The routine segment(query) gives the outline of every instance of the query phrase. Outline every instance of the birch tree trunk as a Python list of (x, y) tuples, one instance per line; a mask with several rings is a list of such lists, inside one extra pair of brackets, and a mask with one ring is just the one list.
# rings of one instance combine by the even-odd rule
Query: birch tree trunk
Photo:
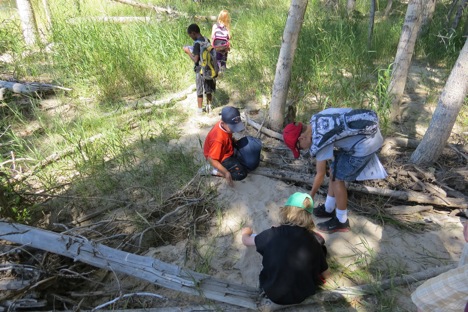
[(273, 85), (272, 97), (269, 110), (270, 122), (270, 127), (275, 130), (280, 130), (283, 126), (285, 109), (291, 74), (292, 67), (298, 39), (302, 25), (305, 12), (308, 4), (308, 0), (292, 0), (282, 39), (282, 43), (276, 69), (275, 77)]
[(392, 7), (393, 1), (394, 0), (388, 0), (387, 5), (384, 12), (384, 17), (388, 17), (388, 16), (390, 13)]
[(372, 40), (373, 36), (374, 24), (375, 14), (376, 0), (370, 0), (370, 6), (369, 23), (368, 30), (367, 47), (368, 51), (371, 50), (372, 46)]
[(21, 21), (21, 25), (24, 39), (27, 46), (32, 46), (36, 44), (37, 38), (37, 26), (35, 20), (34, 13), (31, 4), (29, 0), (16, 0), (17, 7), (19, 16)]
[(355, 6), (356, 0), (347, 0), (347, 13), (349, 18), (351, 18), (353, 15), (354, 10)]
[(417, 149), (413, 153), (410, 159), (415, 164), (429, 164), (435, 162), (440, 155), (450, 135), (458, 114), (463, 104), (468, 91), (468, 38), (463, 47), (440, 96), (437, 107), (432, 117), (429, 127)]
[(391, 114), (393, 121), (399, 121), (400, 117), (400, 102), (404, 91), (416, 40), (421, 25), (422, 5), (423, 0), (410, 0), (407, 10), (404, 23), (401, 34), (393, 67), (391, 79), (389, 86), (389, 95), (392, 100)]
[(436, 0), (426, 0), (423, 7), (422, 16), (421, 27), (418, 36), (418, 38), (428, 33), (430, 26), (432, 22), (433, 16), (435, 9), (436, 4)]

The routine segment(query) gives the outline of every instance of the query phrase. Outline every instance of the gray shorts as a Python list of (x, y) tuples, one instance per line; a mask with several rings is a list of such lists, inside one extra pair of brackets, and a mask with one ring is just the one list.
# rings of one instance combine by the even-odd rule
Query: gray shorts
[(365, 167), (372, 157), (374, 153), (366, 156), (360, 157), (353, 156), (343, 151), (338, 150), (334, 152), (334, 160), (331, 165), (332, 174), (335, 179), (343, 181), (355, 181), (361, 172)]
[(203, 94), (211, 94), (215, 92), (216, 88), (216, 80), (205, 80), (201, 74), (197, 70), (196, 72), (196, 87), (197, 97), (203, 97)]

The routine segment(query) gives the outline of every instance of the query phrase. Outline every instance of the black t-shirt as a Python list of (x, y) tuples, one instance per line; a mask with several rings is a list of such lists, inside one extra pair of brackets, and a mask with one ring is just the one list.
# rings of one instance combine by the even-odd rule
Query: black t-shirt
[(296, 226), (282, 225), (278, 227), (273, 227), (258, 234), (255, 238), (256, 249), (263, 257), (262, 263), (263, 267), (259, 277), (260, 281), (260, 285), (269, 299), (278, 304), (293, 304), (300, 303), (309, 296), (315, 294), (317, 287), (321, 282), (319, 277), (322, 272), (328, 269), (328, 265), (326, 261), (324, 252), (321, 245), (317, 240), (314, 234), (302, 227)]

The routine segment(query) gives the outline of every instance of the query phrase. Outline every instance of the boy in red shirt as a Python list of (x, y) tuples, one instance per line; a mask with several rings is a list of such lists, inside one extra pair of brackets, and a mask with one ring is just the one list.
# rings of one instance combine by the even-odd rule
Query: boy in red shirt
[(233, 186), (233, 181), (243, 180), (247, 175), (247, 170), (235, 156), (234, 140), (232, 134), (244, 130), (245, 126), (241, 120), (240, 113), (238, 109), (231, 106), (227, 106), (222, 109), (221, 116), (221, 121), (215, 124), (206, 137), (204, 144), (204, 155), (211, 166), (215, 169), (214, 174), (225, 178), (227, 182), (230, 186)]

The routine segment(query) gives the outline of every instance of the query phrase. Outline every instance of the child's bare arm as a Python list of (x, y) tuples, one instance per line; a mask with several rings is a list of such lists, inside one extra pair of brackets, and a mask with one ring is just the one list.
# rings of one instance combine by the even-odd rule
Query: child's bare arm
[(256, 236), (252, 236), (253, 232), (252, 228), (248, 227), (244, 227), (241, 232), (242, 234), (242, 241), (245, 246), (255, 246), (255, 241), (254, 237)]

